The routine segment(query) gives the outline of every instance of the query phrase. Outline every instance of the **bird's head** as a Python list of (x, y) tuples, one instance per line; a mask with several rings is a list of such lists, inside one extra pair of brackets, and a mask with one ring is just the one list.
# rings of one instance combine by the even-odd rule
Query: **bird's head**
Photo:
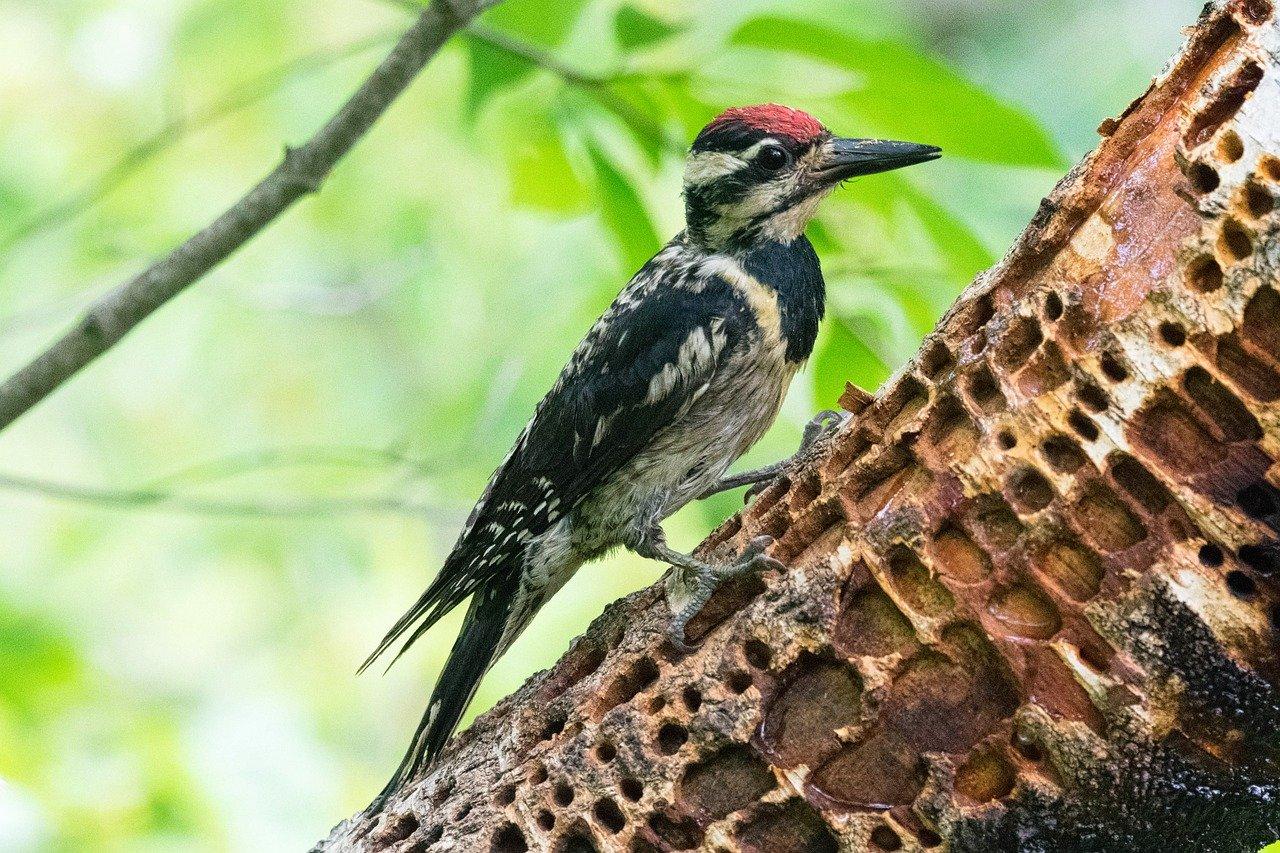
[(791, 241), (801, 235), (821, 200), (844, 179), (900, 168), (934, 159), (941, 153), (937, 147), (904, 142), (836, 137), (808, 113), (775, 104), (728, 109), (703, 128), (691, 146), (684, 174), (684, 191), (689, 238), (716, 251), (741, 249), (763, 240)]

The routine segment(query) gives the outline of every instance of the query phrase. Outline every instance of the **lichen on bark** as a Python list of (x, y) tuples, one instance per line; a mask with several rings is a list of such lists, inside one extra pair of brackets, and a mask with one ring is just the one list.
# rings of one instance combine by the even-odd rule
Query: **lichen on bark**
[(1103, 123), (1103, 142), (1053, 192), (1007, 257), (968, 288), (906, 368), (873, 399), (849, 391), (852, 423), (707, 540), (703, 553), (728, 553), (767, 533), (786, 572), (735, 582), (717, 594), (687, 632), (699, 648), (685, 657), (663, 640), (667, 615), (658, 586), (613, 604), (553, 669), (537, 675), (458, 737), (433, 769), (374, 816), (345, 820), (320, 847), (330, 851), (719, 850), (802, 851), (1254, 849), (1280, 835), (1280, 345), (1280, 27), (1267, 0), (1212, 2), (1167, 70), (1120, 118)]

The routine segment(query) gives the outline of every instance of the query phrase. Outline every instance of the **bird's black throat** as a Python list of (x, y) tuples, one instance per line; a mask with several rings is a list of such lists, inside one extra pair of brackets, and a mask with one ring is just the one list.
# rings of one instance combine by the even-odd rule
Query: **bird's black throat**
[(786, 341), (786, 357), (788, 361), (801, 362), (811, 356), (825, 307), (825, 285), (818, 257), (810, 241), (802, 234), (792, 242), (763, 241), (746, 250), (740, 257), (744, 269), (761, 283), (773, 289), (777, 295), (780, 318), (781, 332)]

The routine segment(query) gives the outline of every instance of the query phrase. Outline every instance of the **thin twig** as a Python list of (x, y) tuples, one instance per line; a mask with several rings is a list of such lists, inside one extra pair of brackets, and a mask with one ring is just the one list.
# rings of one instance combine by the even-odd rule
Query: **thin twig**
[(442, 509), (438, 504), (418, 503), (395, 495), (376, 495), (360, 497), (320, 498), (302, 497), (261, 501), (199, 497), (159, 488), (119, 489), (92, 487), (9, 474), (0, 474), (0, 490), (16, 491), (118, 511), (134, 511), (142, 509), (164, 510), (193, 515), (250, 518), (319, 518), (344, 514), (374, 514), (399, 515), (423, 519), (438, 515)]
[(139, 275), (99, 299), (73, 328), (0, 386), (0, 431), (8, 426), (119, 341), (149, 315), (232, 254), (301, 198), (317, 191), (337, 162), (353, 148), (451, 35), (498, 0), (435, 0), (416, 20), (384, 60), (324, 127), (300, 147), (287, 149), (279, 165), (215, 221)]
[[(493, 48), (522, 59), (531, 64), (558, 77), (564, 82), (583, 91), (630, 126), (634, 132), (646, 138), (657, 147), (665, 148), (676, 153), (683, 153), (680, 143), (670, 137), (659, 124), (617, 93), (613, 85), (625, 75), (618, 74), (603, 76), (586, 73), (566, 63), (542, 49), (507, 33), (473, 22), (465, 28), (468, 36)], [(396, 7), (411, 11), (419, 11), (423, 5), (413, 0), (382, 0)]]
[(82, 291), (64, 294), (26, 308), (21, 308), (0, 318), (0, 338), (8, 337), (59, 320), (91, 303), (91, 297)]
[(615, 78), (588, 74), (567, 64), (538, 47), (504, 33), (472, 22), (466, 29), (467, 35), (494, 48), (518, 57), (543, 70), (550, 72), (566, 83), (583, 91), (630, 126), (634, 132), (646, 138), (656, 146), (679, 152), (681, 146), (666, 133), (660, 125), (611, 88)]
[(199, 496), (186, 493), (182, 490), (273, 468), (314, 466), (331, 467), (401, 469), (421, 479), (438, 472), (428, 461), (388, 448), (314, 445), (262, 449), (242, 452), (190, 465), (140, 486), (129, 488), (92, 487), (0, 472), (0, 490), (16, 491), (120, 511), (155, 509), (197, 515), (280, 518), (308, 518), (342, 514), (394, 514), (420, 517), (440, 514), (440, 505), (419, 503), (392, 494), (337, 498), (297, 497), (257, 500)]
[(35, 234), (69, 222), (102, 200), (148, 162), (171, 147), (188, 134), (196, 132), (256, 103), (274, 92), (282, 82), (298, 74), (312, 72), (365, 52), (394, 38), (394, 32), (387, 31), (332, 49), (318, 50), (270, 70), (232, 91), (220, 100), (192, 116), (176, 118), (130, 149), (114, 163), (75, 194), (34, 214), (18, 224), (0, 239), (0, 252)]
[(293, 467), (367, 468), (402, 469), (422, 478), (438, 473), (437, 469), (427, 461), (410, 456), (393, 449), (316, 445), (308, 446), (270, 448), (245, 451), (193, 464), (152, 481), (143, 489), (147, 491), (170, 490), (179, 485), (204, 484), (228, 479), (263, 470)]
[(592, 75), (565, 63), (542, 49), (508, 34), (474, 22), (466, 27), (466, 33), (477, 40), (497, 49), (525, 60), (531, 64), (550, 72), (573, 85), (585, 88), (606, 88), (610, 82), (608, 77)]

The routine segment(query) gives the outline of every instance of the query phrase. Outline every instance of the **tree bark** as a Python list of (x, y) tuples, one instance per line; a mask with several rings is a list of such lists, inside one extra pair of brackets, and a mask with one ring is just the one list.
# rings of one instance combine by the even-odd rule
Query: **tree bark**
[(1280, 835), (1280, 454), (1280, 32), (1268, 0), (1212, 2), (1165, 73), (1119, 118), (1102, 124), (1103, 143), (1059, 184), (1007, 257), (968, 288), (908, 366), (872, 400), (849, 389), (853, 422), (706, 540), (702, 554), (727, 554), (767, 533), (787, 571), (722, 589), (688, 631), (700, 647), (683, 657), (663, 642), (668, 615), (658, 585), (613, 604), (553, 669), (535, 676), (456, 739), (428, 775), (393, 799), (382, 814), (345, 820), (319, 848), (330, 851), (719, 850), (1253, 850)]

